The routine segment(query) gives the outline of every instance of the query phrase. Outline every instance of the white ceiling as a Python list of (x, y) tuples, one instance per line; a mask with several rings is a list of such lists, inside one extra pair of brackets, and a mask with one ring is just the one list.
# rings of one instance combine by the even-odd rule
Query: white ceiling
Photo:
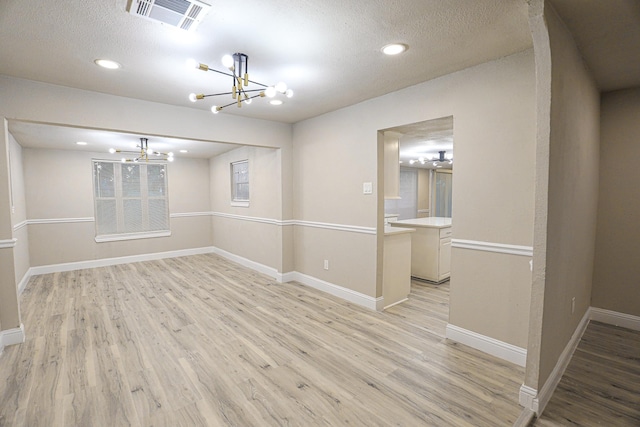
[[(216, 74), (187, 69), (185, 60), (192, 58), (221, 70), (220, 58), (226, 53), (241, 52), (248, 54), (252, 80), (270, 84), (283, 80), (295, 91), (295, 96), (277, 108), (260, 99), (246, 107), (227, 109), (223, 114), (235, 114), (292, 123), (532, 47), (525, 0), (317, 0), (207, 0), (213, 7), (193, 33), (132, 15), (127, 12), (127, 0), (85, 0), (81, 1), (1, 0), (0, 8), (0, 74), (193, 108), (209, 109), (214, 102), (204, 101), (194, 104), (187, 100), (188, 93), (211, 93), (230, 90), (229, 79)], [(409, 44), (409, 50), (400, 56), (388, 57), (381, 53), (380, 48), (391, 41)], [(93, 64), (96, 58), (108, 58), (123, 64), (122, 70), (108, 71)]]
[[(148, 146), (153, 150), (167, 153), (172, 151), (176, 160), (183, 157), (192, 158), (209, 158), (238, 147), (236, 145), (171, 138), (151, 135), (134, 134), (93, 129), (66, 127), (47, 124), (33, 123), (9, 120), (9, 131), (23, 148), (39, 148), (84, 151), (96, 153), (104, 153), (105, 157), (127, 157), (121, 154), (110, 156), (108, 152), (109, 148), (121, 150), (136, 151), (135, 147), (140, 144), (140, 137), (148, 137)], [(77, 142), (86, 142), (86, 145), (78, 145)], [(187, 149), (187, 153), (180, 152)]]
[(636, 87), (640, 87), (640, 0), (550, 0), (554, 8), (572, 33), (575, 41), (592, 73), (599, 88), (603, 92)]
[[(427, 159), (439, 156), (439, 151), (445, 151), (445, 158), (449, 159), (453, 157), (453, 116), (440, 118), (391, 128), (385, 130), (385, 135), (390, 135), (398, 138), (399, 144), (399, 157), (402, 167), (409, 167), (429, 169), (435, 169), (439, 168), (448, 169), (452, 169), (452, 165), (446, 163), (442, 163), (434, 166), (432, 162), (426, 162), (423, 164), (415, 161), (421, 157)], [(415, 160), (412, 165), (411, 160)]]
[[(260, 99), (243, 108), (228, 108), (211, 120), (224, 120), (224, 115), (231, 114), (292, 123), (425, 81), (531, 47), (526, 0), (324, 0), (207, 0), (213, 7), (194, 32), (188, 32), (127, 13), (127, 0), (85, 0), (81, 1), (1, 0), (0, 5), (0, 74), (163, 103), (208, 110), (214, 101), (188, 102), (187, 95), (192, 92), (210, 93), (229, 90), (229, 80), (218, 74), (186, 69), (185, 60), (192, 58), (222, 70), (219, 60), (224, 53), (242, 52), (249, 55), (251, 79), (270, 84), (283, 80), (295, 91), (295, 96), (277, 108)], [(550, 0), (571, 30), (601, 90), (640, 86), (640, 0)], [(43, 145), (66, 149), (78, 140), (108, 141), (109, 145), (128, 144), (142, 136), (149, 137), (152, 145), (172, 144), (176, 147), (192, 144), (189, 155), (207, 157), (230, 148), (212, 143), (165, 139), (151, 135), (106, 134), (93, 130), (69, 129), (11, 121), (10, 128), (17, 140), (25, 146)], [(384, 56), (379, 49), (390, 41), (409, 44), (408, 52), (395, 57)], [(123, 69), (112, 71), (97, 67), (93, 62), (96, 58), (110, 58), (122, 64)]]

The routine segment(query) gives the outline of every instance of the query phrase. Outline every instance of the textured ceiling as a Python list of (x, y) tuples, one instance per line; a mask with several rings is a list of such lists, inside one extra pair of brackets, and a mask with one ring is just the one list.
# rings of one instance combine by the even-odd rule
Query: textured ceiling
[(590, 69), (599, 88), (603, 92), (635, 87), (640, 87), (640, 0), (551, 0), (552, 5), (572, 33), (585, 61)]
[[(126, 0), (85, 0), (81, 1), (1, 0), (0, 8), (0, 74), (193, 108), (209, 109), (215, 102), (207, 100), (192, 105), (187, 98), (188, 93), (228, 91), (230, 84), (223, 76), (185, 68), (188, 57), (221, 69), (220, 60), (224, 53), (242, 52), (249, 55), (251, 78), (271, 85), (283, 79), (295, 92), (295, 96), (277, 108), (260, 99), (247, 107), (224, 110), (224, 114), (234, 114), (292, 123), (532, 47), (525, 0), (324, 0), (320, 1), (302, 0), (211, 0), (212, 8), (194, 32), (188, 32), (128, 14)], [(411, 46), (405, 54), (394, 57), (384, 56), (379, 49), (389, 42), (402, 42)], [(116, 71), (102, 70), (92, 62), (97, 58), (109, 58), (122, 64), (123, 68)]]

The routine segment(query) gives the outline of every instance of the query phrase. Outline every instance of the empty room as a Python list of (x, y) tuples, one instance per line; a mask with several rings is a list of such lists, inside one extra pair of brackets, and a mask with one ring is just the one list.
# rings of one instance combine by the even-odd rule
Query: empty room
[(640, 89), (640, 4), (634, 0), (438, 0), (333, 2), (174, 0), (59, 1), (5, 0), (0, 7), (0, 426), (344, 426), (523, 426), (640, 425), (640, 269), (638, 184)]

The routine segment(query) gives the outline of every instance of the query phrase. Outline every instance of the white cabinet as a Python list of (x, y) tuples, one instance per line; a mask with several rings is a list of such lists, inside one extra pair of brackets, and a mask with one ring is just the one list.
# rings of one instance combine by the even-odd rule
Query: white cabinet
[(389, 224), (393, 227), (404, 227), (413, 228), (416, 230), (411, 236), (411, 276), (421, 279), (437, 283), (444, 281), (450, 277), (451, 241), (451, 218), (445, 218), (431, 217), (399, 221)]

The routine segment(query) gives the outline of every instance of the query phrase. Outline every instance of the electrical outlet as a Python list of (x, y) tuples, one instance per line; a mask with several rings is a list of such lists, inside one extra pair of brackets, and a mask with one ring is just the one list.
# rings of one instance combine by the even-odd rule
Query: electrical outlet
[(575, 310), (575, 297), (573, 297), (571, 301), (571, 314), (574, 314)]
[(324, 260), (324, 270), (329, 270), (329, 262), (328, 260)]

